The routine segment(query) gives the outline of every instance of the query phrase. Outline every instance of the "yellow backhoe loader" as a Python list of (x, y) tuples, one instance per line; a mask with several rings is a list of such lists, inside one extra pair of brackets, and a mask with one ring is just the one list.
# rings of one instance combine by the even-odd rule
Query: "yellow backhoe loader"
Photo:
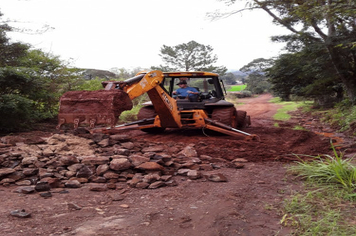
[[(226, 101), (225, 96), (226, 92), (222, 81), (217, 74), (208, 72), (163, 72), (156, 70), (154, 71), (138, 73), (135, 77), (122, 81), (106, 81), (102, 83), (104, 88), (103, 90), (93, 91), (71, 91), (64, 94), (60, 100), (60, 108), (58, 117), (59, 121), (57, 128), (60, 129), (63, 124), (74, 124), (75, 129), (83, 125), (89, 128), (93, 132), (99, 132), (116, 133), (128, 129), (139, 129), (146, 132), (153, 133), (158, 133), (162, 132), (167, 128), (175, 128), (180, 129), (184, 128), (207, 129), (233, 136), (244, 136), (252, 140), (255, 136), (240, 130), (250, 125), (250, 118), (245, 111), (237, 110), (232, 103)], [(149, 95), (150, 102), (145, 103), (138, 114), (138, 121), (117, 125), (118, 118), (123, 111), (132, 109), (133, 105), (132, 100), (137, 97), (146, 93)], [(174, 91), (178, 88), (177, 84), (182, 81), (197, 91), (194, 99), (188, 96), (184, 97), (176, 95)], [(101, 124), (109, 125), (109, 127), (99, 129), (94, 127)]]

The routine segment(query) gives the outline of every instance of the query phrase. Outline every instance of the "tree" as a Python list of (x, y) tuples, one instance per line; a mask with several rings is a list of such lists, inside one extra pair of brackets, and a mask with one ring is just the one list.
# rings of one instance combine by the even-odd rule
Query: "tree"
[(231, 73), (227, 73), (226, 75), (220, 77), (224, 82), (225, 83), (228, 85), (233, 85), (237, 83), (237, 79), (235, 75), (234, 74), (230, 72)]
[[(336, 81), (342, 81), (346, 94), (351, 102), (356, 103), (356, 68), (355, 64), (356, 58), (356, 49), (355, 45), (356, 33), (356, 23), (355, 19), (356, 11), (356, 2), (348, 0), (278, 0), (274, 1), (266, 0), (249, 0), (246, 8), (235, 10), (226, 14), (229, 15), (246, 10), (262, 9), (266, 12), (273, 18), (273, 22), (284, 27), (290, 31), (291, 35), (286, 36), (274, 37), (273, 41), (282, 41), (288, 43), (287, 47), (290, 52), (296, 52), (301, 50), (306, 46), (324, 47), (324, 54), (328, 57), (332, 67), (332, 73)], [(225, 2), (234, 4), (237, 0), (224, 0)]]
[(123, 80), (128, 79), (133, 77), (138, 73), (146, 70), (148, 70), (140, 67), (137, 67), (132, 69), (118, 68), (114, 67), (113, 69), (112, 67), (110, 71), (116, 74), (119, 78)]
[(19, 43), (11, 43), (5, 33), (12, 28), (6, 25), (1, 25), (0, 28), (0, 130), (16, 130), (28, 125), (41, 119), (52, 117), (57, 114), (59, 97), (66, 91), (75, 87), (78, 83), (78, 70), (74, 68), (69, 68), (56, 57), (42, 52), (38, 50), (30, 50), (30, 45)]
[(213, 48), (208, 45), (203, 45), (198, 43), (194, 41), (190, 41), (190, 42), (177, 45), (172, 47), (170, 46), (163, 45), (161, 49), (159, 54), (166, 65), (159, 67), (173, 70), (194, 71), (205, 71), (214, 72), (218, 73), (222, 75), (227, 71), (226, 67), (217, 67), (212, 65), (218, 60), (217, 56), (212, 54)]
[(246, 90), (250, 91), (254, 94), (261, 94), (265, 92), (268, 92), (271, 86), (266, 77), (262, 74), (255, 72), (254, 72), (250, 74), (249, 73), (247, 81), (247, 85), (245, 89)]
[(248, 73), (254, 72), (263, 73), (269, 68), (273, 65), (274, 61), (275, 60), (271, 59), (257, 58), (259, 59), (255, 59), (246, 65), (241, 68), (240, 69), (241, 72)]
[(331, 105), (329, 104), (324, 104), (326, 99), (327, 100), (332, 103), (331, 98), (333, 98), (333, 102), (339, 102), (342, 97), (342, 90), (341, 81), (335, 79), (332, 73), (333, 69), (329, 59), (328, 58), (324, 58), (320, 55), (326, 55), (319, 52), (318, 48), (313, 47), (311, 48), (306, 48), (299, 52), (295, 53), (283, 54), (276, 59), (273, 66), (266, 70), (269, 81), (272, 85), (272, 91), (284, 100), (290, 100), (290, 95), (295, 95), (321, 102), (319, 105)]
[(267, 79), (268, 78), (264, 75), (266, 74), (266, 69), (268, 69), (273, 64), (273, 60), (271, 59), (257, 58), (259, 59), (255, 59), (246, 65), (239, 69), (242, 72), (249, 75), (244, 79), (244, 83), (248, 84), (247, 85), (245, 89), (250, 91), (254, 94), (261, 94), (261, 93), (269, 91), (271, 86)]
[(294, 58), (298, 55), (294, 54), (284, 54), (275, 60), (274, 66), (273, 66), (267, 70), (270, 83), (272, 84), (271, 90), (284, 101), (290, 101), (293, 91), (299, 90), (295, 88), (305, 87), (305, 79), (303, 83), (303, 70), (299, 60), (296, 60), (299, 58)]

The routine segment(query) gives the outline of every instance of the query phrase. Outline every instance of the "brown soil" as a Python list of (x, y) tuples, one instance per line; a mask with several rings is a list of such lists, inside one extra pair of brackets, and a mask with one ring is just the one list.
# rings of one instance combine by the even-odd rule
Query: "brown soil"
[[(292, 176), (286, 174), (286, 167), (298, 158), (293, 154), (317, 155), (330, 153), (329, 138), (307, 131), (300, 131), (287, 128), (297, 125), (305, 125), (312, 129), (324, 130), (320, 124), (313, 126), (318, 121), (295, 113), (298, 118), (286, 123), (280, 123), (280, 128), (275, 127), (272, 117), (280, 106), (267, 102), (272, 97), (267, 94), (256, 98), (240, 99), (243, 104), (238, 106), (238, 110), (246, 110), (251, 117), (252, 125), (243, 131), (259, 136), (260, 141), (250, 141), (223, 135), (207, 136), (200, 130), (169, 130), (160, 135), (152, 135), (139, 131), (130, 131), (125, 133), (135, 139), (153, 143), (181, 142), (187, 144), (193, 144), (199, 155), (208, 155), (216, 159), (221, 158), (230, 161), (240, 157), (249, 161), (240, 170), (214, 161), (215, 169), (206, 172), (206, 174), (222, 174), (227, 178), (227, 182), (212, 182), (205, 179), (191, 180), (181, 176), (176, 176), (177, 186), (154, 189), (144, 189), (130, 188), (124, 185), (119, 189), (100, 192), (90, 191), (87, 186), (76, 189), (51, 189), (52, 197), (42, 198), (38, 193), (30, 194), (21, 194), (13, 192), (18, 186), (0, 187), (0, 212), (0, 224), (2, 235), (140, 235), (187, 235), (191, 236), (240, 235), (289, 235), (293, 229), (280, 225), (282, 214), (280, 210), (284, 200), (295, 190), (301, 187), (301, 183)], [(39, 136), (50, 136), (54, 129), (20, 134), (27, 140), (32, 140)], [(9, 215), (11, 211), (23, 209), (32, 215), (27, 218), (20, 218)]]

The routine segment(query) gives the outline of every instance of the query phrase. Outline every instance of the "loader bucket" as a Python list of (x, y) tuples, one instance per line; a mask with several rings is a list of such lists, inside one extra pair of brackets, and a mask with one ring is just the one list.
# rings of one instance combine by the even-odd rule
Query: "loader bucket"
[(69, 124), (73, 123), (76, 130), (80, 124), (87, 124), (90, 128), (94, 128), (98, 124), (104, 124), (109, 125), (112, 127), (116, 124), (121, 113), (126, 110), (131, 110), (133, 106), (132, 102), (127, 93), (124, 92), (118, 89), (112, 90), (83, 91), (71, 91), (64, 94), (60, 99), (60, 105), (58, 117), (58, 124), (57, 129), (60, 129), (63, 124), (69, 123)]

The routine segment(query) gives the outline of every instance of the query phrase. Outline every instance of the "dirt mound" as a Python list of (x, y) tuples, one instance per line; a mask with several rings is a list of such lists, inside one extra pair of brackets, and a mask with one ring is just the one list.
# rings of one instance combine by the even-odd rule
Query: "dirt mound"
[[(329, 139), (311, 132), (286, 128), (260, 127), (252, 127), (244, 129), (244, 131), (258, 136), (260, 141), (248, 141), (223, 135), (205, 136), (203, 132), (199, 130), (171, 130), (159, 135), (151, 135), (135, 132), (128, 132), (137, 139), (142, 139), (148, 142), (160, 142), (164, 143), (171, 142), (172, 144), (179, 142), (189, 144), (194, 143), (199, 155), (210, 155), (228, 160), (232, 160), (236, 158), (244, 158), (251, 162), (272, 161), (276, 160), (287, 161), (299, 160), (294, 154), (300, 154), (316, 156), (322, 154), (327, 154), (331, 153)], [(306, 158), (304, 155), (299, 157)]]

